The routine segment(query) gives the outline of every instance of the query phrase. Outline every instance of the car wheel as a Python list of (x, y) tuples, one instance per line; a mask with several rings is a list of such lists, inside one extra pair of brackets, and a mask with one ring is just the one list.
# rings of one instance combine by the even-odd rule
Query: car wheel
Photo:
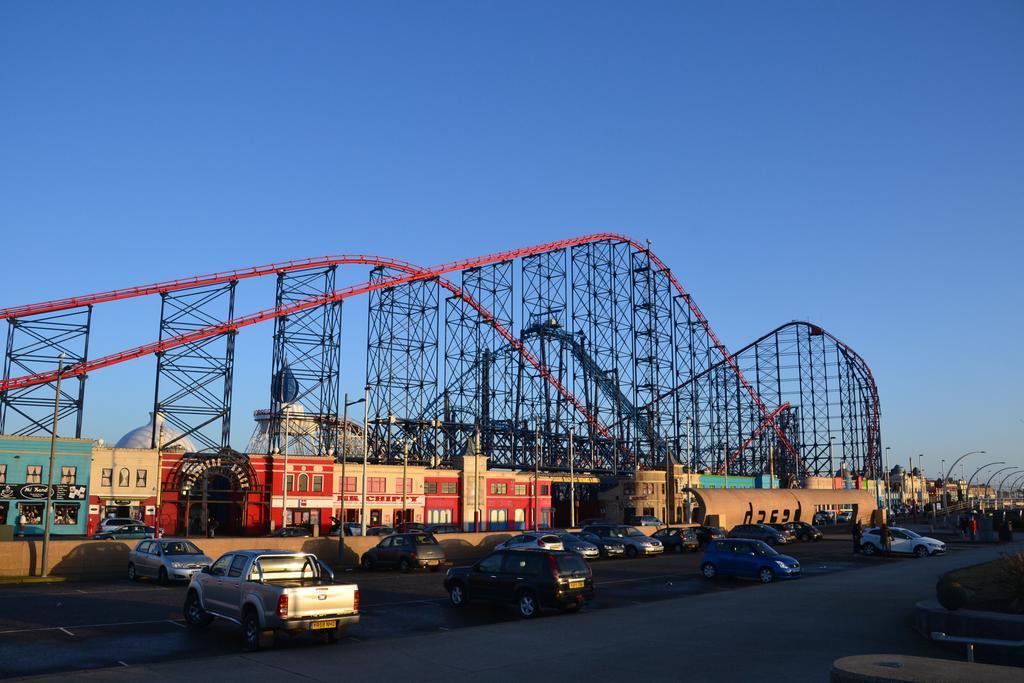
[(158, 578), (159, 585), (164, 586), (168, 585), (169, 579), (168, 574), (166, 568), (161, 567), (159, 571)]
[(766, 584), (773, 582), (775, 579), (775, 574), (771, 569), (766, 567), (760, 570), (758, 576), (761, 583)]
[(927, 547), (923, 546), (924, 545), (919, 545), (914, 548), (914, 556), (918, 558), (926, 557), (929, 553)]
[(800, 535), (800, 540), (804, 542), (808, 542), (812, 540), (810, 534), (806, 533)]
[(532, 591), (525, 590), (518, 594), (517, 603), (517, 609), (519, 616), (525, 619), (533, 618), (536, 614), (539, 608), (536, 596)]
[(369, 555), (363, 555), (361, 559), (361, 566), (363, 570), (368, 572), (373, 570), (373, 561)]
[(637, 549), (631, 545), (626, 548), (626, 554), (628, 558), (632, 559), (637, 557), (638, 553)]
[(861, 549), (862, 554), (866, 556), (873, 556), (876, 552), (876, 547), (871, 543), (870, 542), (862, 544)]
[(712, 579), (716, 578), (717, 574), (717, 568), (713, 563), (708, 562), (703, 564), (701, 568), (702, 575), (707, 579)]
[(136, 569), (133, 563), (129, 563), (127, 573), (127, 578), (131, 581), (137, 581), (139, 577), (137, 573)]
[(404, 557), (400, 559), (398, 567), (402, 573), (408, 573), (411, 568), (411, 562), (406, 558)]
[(467, 598), (465, 588), (461, 582), (454, 582), (449, 589), (449, 597), (452, 605), (460, 608), (466, 606)]
[(197, 595), (194, 591), (189, 591), (184, 604), (183, 612), (186, 624), (191, 627), (196, 628), (205, 627), (209, 625), (213, 619), (202, 607)]
[(257, 615), (253, 609), (247, 609), (243, 617), (242, 624), (243, 640), (246, 651), (254, 652), (260, 649), (260, 641), (261, 631)]

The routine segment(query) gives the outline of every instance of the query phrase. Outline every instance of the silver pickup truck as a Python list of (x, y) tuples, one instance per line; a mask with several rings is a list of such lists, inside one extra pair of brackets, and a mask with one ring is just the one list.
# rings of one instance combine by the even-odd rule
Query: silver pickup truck
[(348, 626), (359, 621), (359, 590), (356, 584), (335, 584), (333, 573), (312, 554), (270, 550), (240, 550), (227, 553), (192, 578), (188, 588), (183, 610), (186, 623), (193, 628), (207, 627), (216, 617), (240, 624), (246, 648), (253, 651), (272, 643), (275, 631), (293, 634), (310, 631), (324, 634), (327, 642), (336, 642)]

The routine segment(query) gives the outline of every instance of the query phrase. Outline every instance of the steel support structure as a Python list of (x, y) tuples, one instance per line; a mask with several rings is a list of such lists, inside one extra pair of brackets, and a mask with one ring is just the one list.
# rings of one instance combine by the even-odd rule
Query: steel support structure
[[(89, 341), (92, 318), (92, 306), (88, 305), (60, 311), (8, 318), (8, 331), (4, 365), (4, 381), (20, 375), (55, 370), (59, 356), (64, 353), (64, 367), (84, 362), (88, 359)], [(55, 400), (56, 382), (52, 381), (0, 392), (0, 433), (24, 436), (47, 436), (51, 434)], [(58, 432), (81, 438), (82, 431), (86, 375), (77, 376), (77, 382), (67, 381), (60, 388), (60, 395), (56, 401), (58, 416)]]
[[(273, 339), (271, 386), (275, 386), (274, 378), (290, 375), (297, 383), (296, 397), (287, 405), (289, 428), (286, 436), (282, 396), (271, 390), (268, 452), (284, 449), (284, 438), (289, 438), (289, 453), (296, 455), (328, 455), (338, 450), (340, 423), (339, 412), (342, 333), (342, 301), (335, 301), (276, 318)], [(281, 272), (277, 276), (276, 307), (285, 309), (297, 302), (330, 294), (336, 289), (336, 266)]]
[[(198, 448), (216, 450), (230, 448), (230, 431), (235, 334), (233, 330), (204, 338), (158, 353), (153, 413), (163, 415), (166, 423), (180, 433), (175, 436), (164, 435), (163, 447), (173, 446), (183, 438), (188, 438)], [(234, 315), (236, 280), (189, 289), (162, 292), (159, 338), (163, 340), (231, 321)], [(157, 420), (153, 420), (150, 448), (156, 448), (160, 438), (157, 432)]]

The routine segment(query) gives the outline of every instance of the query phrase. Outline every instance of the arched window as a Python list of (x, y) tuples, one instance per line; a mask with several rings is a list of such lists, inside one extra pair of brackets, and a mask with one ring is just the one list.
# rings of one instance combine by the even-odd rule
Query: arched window
[(118, 484), (119, 486), (126, 487), (130, 485), (130, 472), (128, 468), (123, 468), (119, 470)]
[(303, 473), (298, 476), (298, 489), (300, 492), (304, 492), (308, 491), (309, 483), (309, 478), (307, 474)]

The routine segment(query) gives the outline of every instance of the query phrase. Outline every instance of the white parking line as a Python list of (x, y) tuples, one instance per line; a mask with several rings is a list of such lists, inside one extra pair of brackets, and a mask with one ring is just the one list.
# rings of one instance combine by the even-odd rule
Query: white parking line
[(91, 624), (75, 625), (68, 627), (46, 627), (15, 629), (11, 629), (0, 631), (0, 635), (19, 633), (37, 632), (59, 630), (66, 632), (70, 635), (75, 635), (67, 631), (67, 628), (74, 628), (78, 629), (112, 627), (167, 623), (171, 620), (161, 620), (132, 621), (128, 622), (115, 622)]
[(124, 661), (120, 660), (119, 659), (117, 663), (121, 665), (121, 666), (128, 667), (128, 666)]
[(174, 620), (167, 620), (167, 622), (177, 626), (181, 628), (186, 628), (188, 627), (184, 624)]
[(74, 634), (66, 628), (62, 627), (61, 626), (59, 630), (63, 631), (64, 633), (70, 636), (74, 636), (76, 634)]

